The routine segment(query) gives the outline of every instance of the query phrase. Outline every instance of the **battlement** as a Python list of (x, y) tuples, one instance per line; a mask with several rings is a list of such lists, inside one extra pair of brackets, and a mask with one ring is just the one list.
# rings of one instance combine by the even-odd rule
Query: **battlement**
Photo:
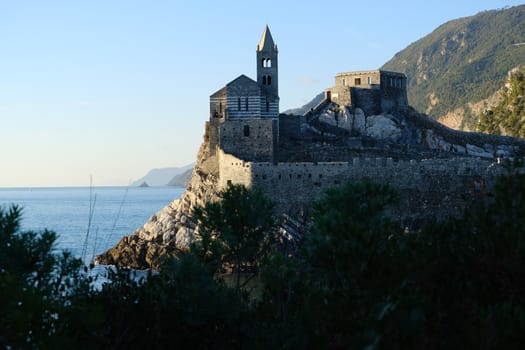
[(279, 212), (292, 213), (300, 208), (305, 211), (328, 188), (340, 185), (348, 181), (368, 180), (376, 182), (390, 184), (400, 192), (402, 200), (401, 206), (396, 213), (401, 217), (409, 213), (414, 221), (433, 215), (444, 217), (459, 213), (466, 200), (482, 194), (491, 187), (496, 177), (505, 170), (498, 161), (469, 157), (463, 157), (439, 159), (407, 160), (395, 160), (389, 157), (370, 157), (354, 158), (350, 161), (338, 162), (281, 162), (277, 163), (265, 162), (251, 162), (243, 160), (219, 150), (219, 185), (222, 189), (229, 183), (243, 184), (248, 187), (260, 188), (272, 200), (276, 203)]

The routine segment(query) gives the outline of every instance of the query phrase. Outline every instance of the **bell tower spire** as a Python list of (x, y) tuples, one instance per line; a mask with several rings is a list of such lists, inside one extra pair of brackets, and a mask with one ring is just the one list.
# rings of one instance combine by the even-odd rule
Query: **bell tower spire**
[(279, 99), (278, 90), (278, 49), (274, 42), (268, 25), (266, 25), (256, 50), (257, 64), (257, 82), (261, 89), (262, 94), (267, 98), (270, 103), (278, 103)]

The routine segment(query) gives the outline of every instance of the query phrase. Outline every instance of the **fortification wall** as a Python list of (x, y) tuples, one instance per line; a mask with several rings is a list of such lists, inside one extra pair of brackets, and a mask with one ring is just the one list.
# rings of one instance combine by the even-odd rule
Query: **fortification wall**
[(355, 108), (359, 108), (363, 110), (366, 115), (373, 115), (381, 113), (382, 109), (381, 110), (382, 103), (381, 98), (381, 94), (380, 90), (376, 89), (371, 89), (359, 88), (353, 87), (355, 88), (351, 88), (351, 98), (352, 104)]
[(312, 202), (321, 197), (327, 188), (338, 186), (350, 180), (370, 180), (375, 182), (391, 184), (400, 193), (400, 202), (389, 211), (391, 216), (404, 222), (408, 225), (415, 225), (432, 217), (440, 219), (461, 213), (467, 201), (483, 196), (492, 187), (497, 175), (503, 173), (503, 168), (496, 163), (486, 160), (475, 158), (433, 159), (418, 161), (395, 161), (390, 158), (355, 158), (349, 162), (320, 162), (316, 163), (304, 162), (291, 163), (245, 162), (231, 155), (223, 154), (222, 158), (226, 163), (221, 163), (220, 183), (225, 186), (229, 181), (259, 188), (276, 203), (277, 212), (296, 216), (308, 214)]
[(245, 161), (225, 152), (220, 147), (217, 151), (219, 173), (218, 186), (218, 190), (223, 190), (229, 183), (234, 184), (241, 184), (247, 187), (252, 187), (252, 180), (251, 163)]

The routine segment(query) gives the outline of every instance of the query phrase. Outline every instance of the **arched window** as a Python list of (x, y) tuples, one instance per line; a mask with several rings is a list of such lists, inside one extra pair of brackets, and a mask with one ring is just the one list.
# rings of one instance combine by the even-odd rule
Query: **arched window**
[(267, 85), (267, 77), (265, 76), (263, 76), (262, 81), (263, 85)]
[(271, 85), (271, 76), (267, 76), (267, 85)]
[(266, 66), (267, 68), (271, 68), (272, 63), (270, 58), (269, 57), (266, 61)]

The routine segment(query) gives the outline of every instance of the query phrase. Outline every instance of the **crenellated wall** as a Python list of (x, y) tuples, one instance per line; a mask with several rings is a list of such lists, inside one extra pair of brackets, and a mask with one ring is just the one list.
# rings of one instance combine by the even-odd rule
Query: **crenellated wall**
[(301, 162), (291, 163), (247, 162), (221, 151), (219, 160), (220, 164), (219, 182), (223, 189), (229, 182), (262, 189), (266, 195), (276, 203), (278, 213), (284, 213), (298, 216), (308, 212), (312, 202), (321, 197), (327, 188), (338, 186), (350, 180), (370, 180), (375, 182), (391, 184), (400, 194), (400, 202), (390, 212), (391, 216), (404, 221), (407, 225), (416, 224), (431, 217), (443, 218), (461, 213), (467, 200), (481, 196), (492, 187), (497, 175), (503, 173), (503, 167), (496, 162), (471, 157), (442, 159), (414, 160), (407, 161), (403, 160), (395, 161), (391, 158), (355, 158), (348, 162)]

